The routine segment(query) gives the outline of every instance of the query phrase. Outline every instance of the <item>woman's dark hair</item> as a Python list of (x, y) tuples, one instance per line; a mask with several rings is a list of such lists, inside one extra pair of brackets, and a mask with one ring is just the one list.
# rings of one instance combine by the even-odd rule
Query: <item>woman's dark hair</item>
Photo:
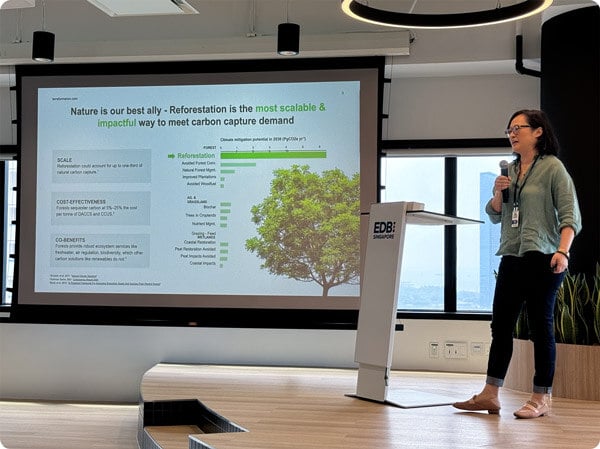
[(543, 134), (537, 139), (536, 148), (539, 154), (542, 155), (548, 154), (557, 156), (559, 152), (559, 144), (547, 115), (543, 111), (526, 109), (515, 112), (509, 119), (508, 126), (517, 115), (525, 115), (527, 119), (527, 123), (534, 129), (539, 128), (543, 128)]

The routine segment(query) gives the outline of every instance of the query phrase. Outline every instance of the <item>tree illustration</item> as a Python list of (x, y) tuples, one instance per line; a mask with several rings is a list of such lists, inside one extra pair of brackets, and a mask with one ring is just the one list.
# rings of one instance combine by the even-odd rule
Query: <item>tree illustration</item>
[(343, 284), (358, 284), (360, 239), (359, 177), (358, 173), (349, 178), (339, 169), (324, 171), (321, 175), (310, 172), (308, 166), (293, 165), (290, 169), (275, 169), (269, 195), (259, 204), (251, 208), (252, 220), (257, 226), (258, 237), (251, 238), (246, 241), (246, 248), (264, 260), (261, 266), (273, 274), (287, 277), (304, 282), (315, 282), (322, 287), (322, 295), (327, 296), (331, 288)]

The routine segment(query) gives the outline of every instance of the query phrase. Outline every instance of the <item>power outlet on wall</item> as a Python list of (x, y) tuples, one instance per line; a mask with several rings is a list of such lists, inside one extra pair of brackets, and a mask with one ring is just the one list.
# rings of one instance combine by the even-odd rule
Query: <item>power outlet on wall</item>
[(450, 359), (468, 359), (467, 348), (467, 342), (445, 342), (444, 347), (444, 354), (445, 358)]
[(471, 355), (478, 356), (484, 356), (485, 354), (485, 344), (482, 342), (472, 342), (470, 345), (470, 351)]
[(429, 345), (429, 357), (432, 358), (439, 358), (439, 351), (440, 353), (439, 343), (437, 342), (430, 342)]

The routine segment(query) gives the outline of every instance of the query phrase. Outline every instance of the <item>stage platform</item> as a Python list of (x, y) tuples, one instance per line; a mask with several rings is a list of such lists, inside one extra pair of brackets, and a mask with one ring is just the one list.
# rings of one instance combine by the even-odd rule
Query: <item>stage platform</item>
[(141, 449), (308, 449), (476, 448), (536, 447), (592, 449), (600, 443), (600, 403), (555, 399), (553, 415), (535, 420), (516, 420), (512, 414), (529, 395), (504, 389), (501, 396), (503, 408), (499, 417), (479, 412), (461, 412), (447, 405), (423, 406), (420, 402), (423, 398), (464, 400), (481, 388), (484, 376), (480, 375), (415, 372), (391, 372), (389, 389), (394, 397), (417, 398), (406, 408), (358, 399), (352, 396), (356, 388), (357, 370), (342, 369), (159, 364), (143, 375), (138, 430), (138, 444)]

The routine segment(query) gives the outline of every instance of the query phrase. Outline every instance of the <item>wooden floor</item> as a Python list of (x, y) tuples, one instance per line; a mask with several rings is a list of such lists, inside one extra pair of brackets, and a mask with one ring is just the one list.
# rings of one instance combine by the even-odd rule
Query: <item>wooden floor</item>
[(138, 405), (70, 404), (51, 402), (27, 402), (0, 402), (0, 449), (82, 449), (86, 448), (103, 449), (138, 449), (136, 438), (138, 418)]
[[(461, 412), (449, 406), (426, 407), (405, 409), (362, 400), (347, 396), (355, 392), (357, 371), (351, 370), (194, 365), (161, 365), (154, 366), (144, 377), (141, 388), (145, 400), (157, 400), (198, 398), (204, 405), (249, 431), (223, 434), (198, 434), (197, 438), (215, 449), (292, 449), (497, 448), (526, 447), (530, 448), (591, 449), (600, 446), (600, 403), (553, 398), (552, 415), (534, 420), (517, 420), (511, 414), (528, 398), (525, 394), (503, 389), (501, 399), (503, 408), (499, 416), (478, 412)], [(111, 406), (98, 404), (80, 405), (69, 404), (0, 402), (0, 440), (7, 449), (137, 448), (136, 437), (138, 414), (137, 405)], [(393, 372), (390, 381), (391, 391), (408, 390), (442, 395), (458, 400), (466, 399), (481, 387), (484, 377), (479, 375), (408, 372)], [(165, 449), (188, 448), (187, 432), (196, 432), (196, 428), (158, 427), (149, 430)]]

